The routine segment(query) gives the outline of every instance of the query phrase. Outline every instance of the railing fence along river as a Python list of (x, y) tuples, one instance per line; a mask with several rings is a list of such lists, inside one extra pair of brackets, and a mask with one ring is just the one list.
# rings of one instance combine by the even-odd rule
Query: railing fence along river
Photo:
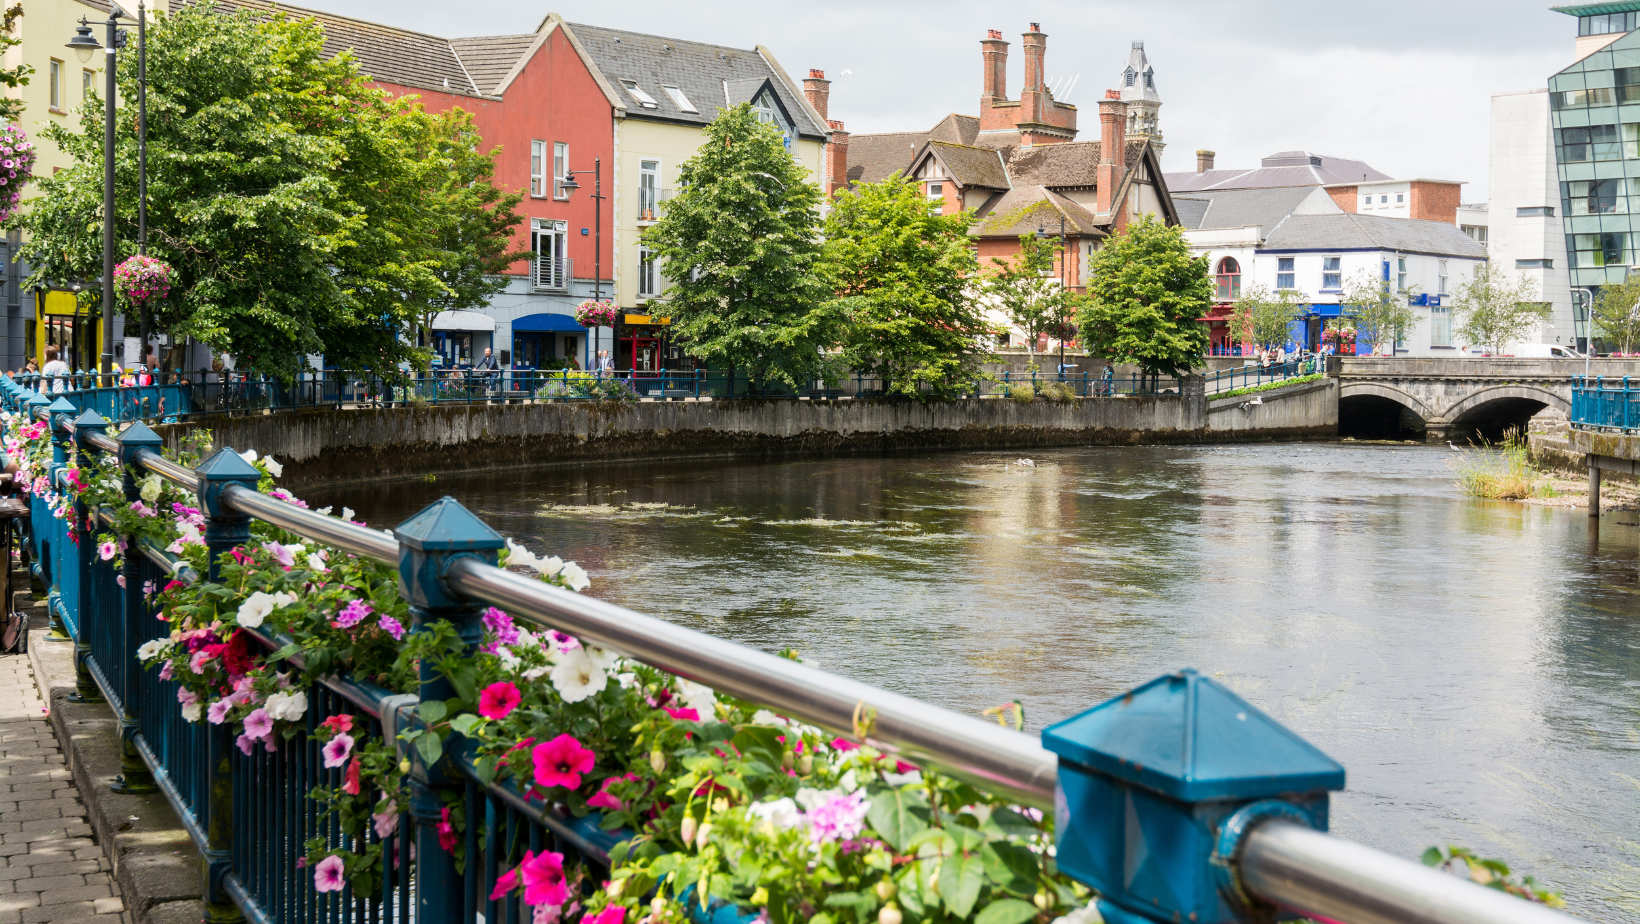
[[(507, 784), (485, 783), (458, 740), (433, 764), (398, 735), (426, 730), (422, 705), (451, 698), (450, 684), (422, 659), (422, 697), (396, 695), (348, 673), (322, 677), (304, 721), (311, 736), (332, 716), (348, 715), (398, 744), (412, 763), (408, 817), (383, 838), (384, 874), (374, 894), (318, 893), (300, 861), (308, 837), (339, 833), (307, 795), (310, 786), (342, 782), (309, 736), (274, 752), (237, 748), (226, 726), (184, 720), (178, 709), (178, 684), (141, 668), (137, 648), (165, 636), (144, 583), (216, 579), (224, 558), (248, 542), (253, 519), (352, 555), (395, 566), (416, 630), (449, 619), (471, 644), (486, 605), (813, 725), (1055, 815), (1058, 870), (1097, 890), (1106, 921), (1264, 921), (1276, 908), (1342, 922), (1553, 922), (1569, 916), (1327, 834), (1328, 792), (1344, 787), (1344, 768), (1212, 679), (1181, 669), (1045, 730), (1040, 743), (1000, 727), (558, 588), (496, 566), (504, 539), (448, 497), (384, 533), (308, 510), (257, 490), (263, 473), (225, 446), (191, 469), (162, 457), (154, 431), (134, 422), (114, 438), (104, 417), (59, 395), (55, 400), (0, 379), (14, 428), (49, 422), (52, 448), (46, 491), (33, 494), (27, 546), (53, 615), (75, 645), (86, 698), (103, 697), (123, 722), (128, 746), (124, 786), (158, 785), (207, 857), (203, 885), (213, 916), (231, 917), (233, 907), (254, 921), (520, 921), (526, 911), (516, 898), (485, 898), (519, 839), (603, 866), (621, 833), (599, 830), (596, 812), (580, 817)], [(91, 518), (115, 522), (106, 508), (59, 518), (44, 495), (69, 497), (71, 462), (90, 463), (111, 455), (124, 467), (124, 500), (141, 502), (140, 479), (152, 474), (197, 496), (211, 573), (201, 576), (132, 532), (120, 572), (93, 548)], [(466, 806), (465, 869), (441, 843), (440, 810), (451, 798)], [(718, 902), (710, 911), (714, 921), (752, 918), (757, 910)], [(243, 627), (269, 652), (288, 641)]]

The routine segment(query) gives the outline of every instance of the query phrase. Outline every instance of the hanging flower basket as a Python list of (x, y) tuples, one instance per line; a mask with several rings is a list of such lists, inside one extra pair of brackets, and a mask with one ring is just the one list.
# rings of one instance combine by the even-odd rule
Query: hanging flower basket
[(145, 256), (132, 256), (117, 266), (114, 272), (114, 280), (117, 291), (128, 299), (132, 305), (140, 308), (166, 298), (173, 283), (174, 271), (169, 265), (157, 259)]
[(7, 222), (13, 215), (22, 197), (23, 188), (32, 177), (32, 171), (38, 151), (20, 127), (13, 125), (0, 126), (0, 224)]
[(613, 303), (606, 301), (599, 301), (589, 299), (579, 304), (575, 310), (575, 319), (577, 323), (586, 328), (603, 327), (610, 327), (614, 326), (617, 314), (617, 310)]

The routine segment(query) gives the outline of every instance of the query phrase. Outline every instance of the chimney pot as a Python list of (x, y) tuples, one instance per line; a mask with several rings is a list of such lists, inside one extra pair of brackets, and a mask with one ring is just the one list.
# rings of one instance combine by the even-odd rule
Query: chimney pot
[(992, 29), (988, 31), (988, 38), (995, 40), (1002, 40), (1002, 34), (1000, 30)]
[(1003, 40), (999, 30), (988, 30), (988, 39), (982, 40), (983, 84), (981, 107), (982, 115), (988, 108), (992, 100), (1006, 100), (1006, 71), (1008, 48), (1008, 43)]
[(803, 82), (803, 91), (807, 100), (823, 120), (828, 119), (829, 87), (829, 81), (825, 79), (823, 70), (811, 68), (808, 77)]
[(1034, 32), (1039, 32), (1040, 28), (1039, 23), (1035, 22), (1029, 23), (1029, 31)]
[(815, 79), (824, 79), (825, 75), (823, 69), (811, 68), (809, 71), (809, 77)]
[(1120, 91), (1112, 89), (1106, 89), (1104, 98), (1108, 100), (1120, 100), (1121, 96)]
[(1197, 172), (1201, 173), (1213, 170), (1215, 162), (1215, 152), (1210, 150), (1197, 150)]

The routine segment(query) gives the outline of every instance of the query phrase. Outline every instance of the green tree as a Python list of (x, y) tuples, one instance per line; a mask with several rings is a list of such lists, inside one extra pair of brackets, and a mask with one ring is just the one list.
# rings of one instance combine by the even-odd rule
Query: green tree
[(1390, 283), (1368, 269), (1348, 279), (1339, 300), (1354, 323), (1357, 342), (1369, 345), (1374, 349), (1386, 343), (1393, 349), (1393, 344), (1404, 339), (1418, 319), (1418, 314), (1408, 304), (1407, 296), (1415, 292), (1416, 286), (1406, 292), (1396, 292)]
[[(281, 16), (260, 23), (247, 14), (221, 15), (206, 5), (191, 5), (149, 28), (149, 252), (177, 269), (177, 283), (154, 320), (175, 337), (189, 336), (235, 357), (238, 365), (289, 379), (309, 353), (321, 353), (338, 366), (391, 373), (417, 353), (407, 339), (425, 306), (454, 296), (439, 274), (455, 277), (439, 241), (452, 227), (447, 186), (462, 169), (480, 186), (488, 181), (460, 149), (472, 145), (462, 116), (428, 116), (413, 99), (397, 99), (371, 86), (350, 54), (327, 57), (318, 23)], [(47, 134), (76, 160), (74, 166), (41, 181), (42, 191), (23, 222), (32, 238), (26, 252), (38, 279), (99, 278), (101, 269), (102, 111), (93, 93), (79, 110), (79, 132), (53, 126)], [(121, 119), (116, 130), (116, 255), (135, 252), (136, 150), (133, 119)], [(134, 71), (123, 69), (121, 95), (135, 98)], [(496, 237), (499, 219), (484, 230)]]
[(1086, 300), (1079, 317), (1082, 340), (1089, 350), (1114, 361), (1133, 363), (1154, 379), (1162, 374), (1177, 376), (1201, 364), (1210, 341), (1206, 326), (1199, 321), (1211, 304), (1214, 290), (1206, 257), (1193, 257), (1179, 227), (1168, 227), (1147, 214), (1110, 239), (1094, 254)]
[[(22, 40), (18, 37), (17, 22), (24, 14), (21, 3), (14, 3), (0, 15), (0, 56), (8, 49), (22, 45)], [(20, 63), (12, 68), (0, 68), (0, 87), (14, 89), (29, 84), (29, 77), (35, 70), (32, 66)], [(16, 122), (22, 115), (25, 107), (22, 99), (0, 94), (0, 122)]]
[(825, 223), (825, 257), (839, 297), (835, 307), (843, 322), (843, 359), (851, 368), (879, 375), (887, 393), (920, 394), (926, 386), (939, 396), (962, 392), (979, 373), (983, 357), (979, 340), (987, 327), (969, 286), (977, 264), (967, 233), (971, 213), (940, 215), (933, 211), (916, 183), (897, 174), (879, 183), (862, 185), (837, 197)]
[(747, 372), (754, 383), (779, 383), (799, 390), (817, 378), (831, 380), (835, 373), (824, 351), (835, 344), (837, 325), (831, 306), (833, 283), (826, 276), (820, 236), (820, 191), (789, 153), (777, 128), (760, 122), (747, 103), (723, 110), (707, 127), (699, 151), (680, 166), (679, 193), (667, 203), (661, 219), (645, 233), (644, 241), (665, 263), (672, 330), (694, 357)]
[(1622, 283), (1602, 287), (1592, 305), (1590, 318), (1593, 335), (1601, 340), (1602, 344), (1609, 352), (1633, 353), (1640, 344), (1640, 274), (1630, 276)]
[(1016, 259), (992, 258), (996, 271), (983, 280), (982, 292), (1025, 335), (1027, 350), (1033, 357), (1041, 334), (1072, 334), (1069, 325), (1073, 319), (1075, 301), (1052, 272), (1061, 246), (1057, 239), (1025, 234), (1020, 236), (1020, 251)]
[(1459, 286), (1451, 307), (1455, 322), (1454, 336), (1461, 343), (1482, 347), (1492, 354), (1501, 354), (1511, 344), (1519, 342), (1532, 335), (1541, 321), (1549, 316), (1550, 305), (1538, 301), (1537, 283), (1525, 276), (1511, 277), (1508, 272), (1484, 263), (1478, 266), (1472, 280)]
[(1291, 325), (1305, 314), (1305, 305), (1298, 292), (1284, 289), (1272, 294), (1268, 288), (1259, 283), (1244, 289), (1242, 296), (1232, 305), (1230, 319), (1231, 331), (1238, 341), (1267, 348), (1279, 345), (1291, 338)]

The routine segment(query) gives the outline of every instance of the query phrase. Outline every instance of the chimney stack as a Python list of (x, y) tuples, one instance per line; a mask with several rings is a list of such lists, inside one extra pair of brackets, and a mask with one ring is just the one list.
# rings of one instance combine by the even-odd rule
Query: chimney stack
[(826, 194), (828, 199), (834, 197), (838, 191), (848, 188), (848, 143), (849, 133), (844, 130), (844, 122), (835, 120), (827, 120), (830, 131), (830, 142), (827, 147)]
[(1215, 156), (1215, 152), (1210, 150), (1197, 150), (1197, 173), (1203, 173), (1214, 169)]
[(824, 70), (811, 68), (807, 79), (803, 81), (804, 94), (810, 104), (819, 114), (823, 121), (828, 119), (829, 81), (825, 79)]
[(988, 37), (982, 41), (982, 55), (984, 67), (982, 99), (982, 106), (992, 100), (1003, 100), (1007, 99), (1006, 88), (1006, 66), (1008, 50), (1008, 43), (1003, 39), (1000, 30), (988, 30)]
[(1046, 34), (1041, 32), (1039, 24), (1033, 22), (1022, 37), (1025, 58), (1024, 81), (1022, 92), (1042, 91), (1044, 87), (1044, 61)]
[(1107, 90), (1104, 99), (1099, 101), (1099, 113), (1101, 132), (1100, 160), (1096, 173), (1096, 190), (1098, 213), (1110, 214), (1114, 208), (1120, 208), (1120, 203), (1112, 202), (1117, 186), (1125, 173), (1125, 129), (1127, 118), (1127, 106), (1118, 90)]

